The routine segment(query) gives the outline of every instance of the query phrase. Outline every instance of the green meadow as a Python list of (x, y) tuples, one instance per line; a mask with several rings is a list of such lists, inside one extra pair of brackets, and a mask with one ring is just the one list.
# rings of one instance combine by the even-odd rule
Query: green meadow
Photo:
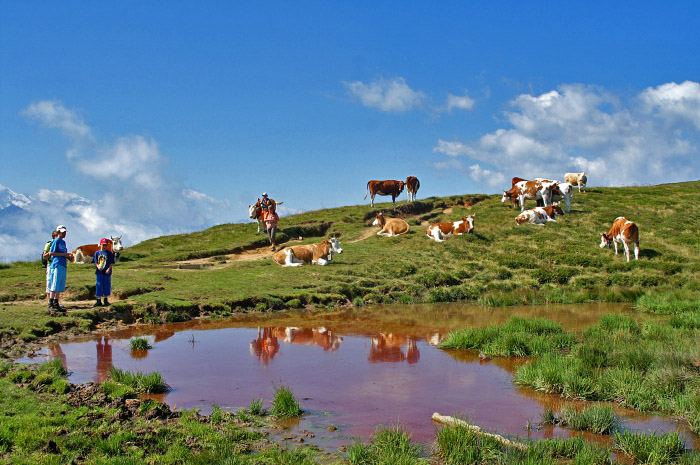
[[(314, 243), (334, 234), (340, 241), (345, 253), (335, 256), (330, 266), (279, 267), (269, 259), (236, 260), (234, 255), (266, 250), (267, 240), (256, 232), (256, 224), (223, 224), (196, 233), (154, 238), (125, 249), (122, 261), (115, 266), (113, 285), (118, 301), (106, 312), (87, 309), (69, 313), (68, 319), (43, 317), (43, 271), (38, 262), (5, 264), (0, 270), (0, 305), (5, 304), (0, 319), (1, 330), (40, 336), (51, 332), (51, 325), (84, 327), (107, 314), (132, 321), (177, 321), (205, 314), (225, 314), (242, 311), (313, 307), (359, 306), (380, 303), (412, 303), (466, 301), (488, 306), (601, 301), (634, 303), (640, 310), (664, 313), (695, 311), (700, 304), (700, 207), (697, 202), (700, 181), (655, 186), (616, 188), (592, 188), (574, 195), (571, 213), (545, 226), (515, 226), (514, 219), (518, 212), (498, 197), (469, 195), (422, 199), (409, 205), (401, 200), (393, 210), (390, 203), (333, 208), (284, 217), (280, 224), (280, 244)], [(617, 216), (624, 216), (639, 224), (641, 248), (640, 260), (627, 263), (622, 253), (616, 256), (611, 249), (599, 249), (600, 232), (606, 231)], [(428, 239), (421, 223), (456, 220), (467, 214), (475, 214), (475, 234), (458, 236), (440, 244)], [(66, 300), (88, 300), (94, 293), (94, 275), (91, 265), (70, 265)], [(394, 238), (376, 237), (377, 227), (370, 226), (376, 212), (405, 218), (411, 226), (410, 234)]]
[[(224, 317), (235, 313), (369, 306), (373, 304), (412, 304), (462, 301), (483, 306), (537, 305), (551, 303), (628, 302), (639, 311), (669, 315), (663, 322), (641, 323), (630, 317), (607, 316), (583, 332), (568, 332), (552, 321), (515, 317), (503, 325), (452, 332), (442, 343), (442, 348), (478, 350), (492, 356), (529, 357), (513, 376), (516, 383), (567, 398), (591, 401), (589, 409), (549, 412), (547, 419), (572, 429), (613, 435), (613, 451), (636, 463), (699, 463), (698, 454), (685, 452), (675, 433), (650, 437), (619, 430), (617, 417), (599, 401), (675, 416), (700, 432), (700, 230), (699, 181), (655, 186), (588, 189), (586, 193), (575, 192), (571, 213), (545, 226), (515, 226), (517, 211), (498, 196), (464, 195), (390, 203), (333, 208), (284, 217), (280, 222), (278, 245), (314, 243), (334, 235), (345, 250), (327, 266), (280, 267), (272, 262), (265, 237), (256, 233), (256, 224), (222, 224), (200, 232), (155, 238), (125, 249), (114, 269), (112, 306), (93, 309), (94, 275), (92, 265), (68, 265), (67, 316), (46, 315), (44, 295), (44, 271), (39, 261), (0, 265), (0, 439), (0, 459), (15, 463), (350, 463), (354, 464), (441, 463), (610, 463), (610, 451), (577, 438), (533, 442), (526, 451), (514, 450), (457, 426), (439, 429), (432, 450), (411, 440), (410, 433), (394, 427), (378, 431), (369, 443), (356, 443), (343, 454), (331, 456), (308, 447), (300, 449), (266, 443), (258, 428), (275, 418), (294, 417), (302, 411), (293, 392), (280, 384), (269, 417), (261, 399), (251, 399), (251, 407), (234, 413), (215, 408), (209, 419), (192, 411), (167, 414), (153, 402), (141, 402), (135, 411), (132, 402), (140, 392), (162, 392), (170, 387), (158, 373), (128, 373), (115, 369), (91, 399), (104, 399), (94, 405), (75, 401), (75, 392), (56, 363), (30, 369), (1, 359), (19, 356), (33, 343), (41, 344), (46, 336), (87, 333), (106, 321), (165, 323), (201, 317)], [(621, 215), (640, 226), (641, 260), (627, 263), (623, 254), (599, 248), (600, 236)], [(475, 233), (436, 243), (424, 235), (427, 223), (457, 220), (468, 214), (475, 215)], [(371, 223), (378, 212), (407, 219), (411, 233), (395, 238), (378, 237)], [(133, 340), (136, 349), (147, 349), (148, 341)]]

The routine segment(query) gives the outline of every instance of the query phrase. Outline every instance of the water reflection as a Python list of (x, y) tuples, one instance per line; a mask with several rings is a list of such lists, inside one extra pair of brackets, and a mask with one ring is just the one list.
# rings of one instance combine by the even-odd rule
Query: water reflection
[[(260, 397), (270, 402), (274, 396), (274, 385), (284, 382), (300, 398), (306, 414), (293, 428), (312, 430), (318, 437), (311, 442), (329, 450), (347, 444), (349, 436), (371, 437), (377, 425), (403, 424), (421, 443), (434, 440), (435, 425), (429, 420), (433, 412), (467, 415), (470, 421), (486, 429), (508, 435), (527, 435), (534, 438), (570, 436), (571, 431), (555, 426), (527, 431), (525, 425), (538, 423), (545, 407), (557, 411), (570, 403), (558, 397), (519, 387), (512, 383), (512, 374), (524, 360), (512, 358), (481, 359), (476, 352), (439, 350), (434, 346), (451, 330), (504, 322), (511, 315), (526, 316), (526, 309), (489, 309), (452, 306), (393, 306), (378, 310), (342, 311), (327, 315), (303, 313), (261, 318), (207, 321), (201, 320), (162, 326), (139, 326), (74, 343), (48, 346), (47, 356), (60, 358), (71, 373), (70, 382), (104, 381), (112, 365), (124, 370), (146, 372), (159, 371), (174, 389), (159, 399), (179, 408), (198, 408), (206, 415), (214, 404), (233, 409), (250, 405), (251, 398)], [(611, 307), (575, 307), (529, 308), (531, 314), (561, 322), (565, 329), (584, 329), (597, 321), (601, 314), (611, 312)], [(679, 426), (669, 419), (622, 412), (627, 427), (648, 431), (667, 431)], [(129, 339), (134, 336), (154, 337), (155, 341), (147, 357), (130, 350)], [(697, 435), (684, 432), (690, 446), (697, 448)], [(326, 429), (330, 424), (339, 429), (331, 434)]]
[(420, 358), (420, 352), (417, 346), (415, 338), (397, 335), (390, 333), (381, 333), (371, 338), (371, 344), (368, 358), (370, 362), (406, 362), (410, 364), (417, 363)]

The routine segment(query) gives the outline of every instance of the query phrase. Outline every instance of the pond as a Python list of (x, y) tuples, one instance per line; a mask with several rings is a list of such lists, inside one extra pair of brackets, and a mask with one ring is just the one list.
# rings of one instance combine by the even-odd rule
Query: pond
[[(221, 320), (198, 320), (177, 324), (133, 327), (80, 341), (49, 345), (41, 355), (61, 358), (73, 383), (106, 380), (111, 366), (130, 371), (160, 372), (174, 390), (157, 398), (178, 409), (196, 408), (208, 415), (214, 404), (231, 411), (248, 407), (252, 398), (262, 398), (269, 409), (276, 385), (285, 384), (296, 394), (306, 415), (286, 425), (285, 434), (304, 432), (309, 441), (329, 451), (352, 443), (352, 438), (369, 439), (378, 426), (402, 425), (413, 434), (414, 441), (432, 442), (437, 425), (430, 420), (433, 412), (466, 417), (470, 423), (500, 434), (536, 438), (565, 437), (578, 433), (556, 426), (536, 428), (545, 407), (556, 411), (572, 402), (512, 384), (512, 373), (523, 360), (512, 358), (481, 359), (474, 351), (442, 351), (435, 346), (450, 330), (504, 323), (511, 316), (541, 317), (557, 321), (567, 330), (583, 330), (596, 322), (605, 313), (633, 313), (625, 305), (605, 304), (502, 308), (494, 309), (453, 304), (435, 305), (387, 306), (323, 313), (266, 314)], [(667, 418), (617, 408), (626, 429), (654, 432), (681, 431), (689, 448), (699, 449), (700, 439), (681, 424)], [(131, 352), (128, 340), (134, 336), (146, 336), (154, 348), (146, 352)], [(605, 443), (610, 438), (586, 434), (586, 438)]]

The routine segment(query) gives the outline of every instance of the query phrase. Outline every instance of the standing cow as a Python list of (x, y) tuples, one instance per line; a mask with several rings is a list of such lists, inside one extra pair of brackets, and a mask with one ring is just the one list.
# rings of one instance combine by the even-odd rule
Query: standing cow
[(416, 194), (420, 186), (420, 182), (417, 177), (413, 176), (407, 176), (405, 183), (408, 196), (408, 201), (410, 202), (416, 200)]
[(618, 242), (623, 244), (627, 262), (630, 262), (630, 244), (634, 244), (634, 252), (635, 260), (638, 260), (639, 254), (639, 231), (637, 225), (633, 222), (628, 220), (624, 217), (617, 217), (614, 221), (610, 230), (606, 233), (601, 233), (601, 239), (600, 248), (614, 246), (616, 256), (618, 252)]
[(403, 181), (389, 180), (370, 180), (367, 184), (367, 189), (364, 198), (365, 200), (369, 192), (371, 199), (371, 207), (374, 207), (374, 199), (375, 195), (390, 196), (392, 197), (392, 206), (395, 206), (395, 199), (403, 192), (405, 184)]
[(574, 186), (578, 186), (579, 192), (580, 194), (582, 187), (585, 193), (585, 189), (587, 182), (587, 176), (585, 172), (581, 172), (579, 173), (565, 173), (565, 182), (571, 183)]

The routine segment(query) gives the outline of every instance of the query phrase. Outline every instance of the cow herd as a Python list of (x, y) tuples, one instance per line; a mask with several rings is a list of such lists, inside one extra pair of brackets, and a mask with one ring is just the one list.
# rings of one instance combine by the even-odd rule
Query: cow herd
[[(574, 188), (578, 188), (579, 192), (585, 192), (587, 181), (586, 173), (565, 173), (564, 181), (536, 178), (532, 181), (517, 177), (512, 178), (511, 188), (504, 191), (501, 202), (511, 201), (515, 207), (519, 205), (521, 212), (515, 219), (516, 225), (532, 224), (542, 226), (550, 222), (556, 222), (556, 217), (570, 213)], [(314, 264), (325, 265), (330, 262), (334, 253), (343, 253), (337, 240), (333, 238), (317, 244), (287, 247), (274, 254), (273, 261), (282, 266), (300, 266), (304, 264)], [(630, 248), (633, 244), (635, 259), (639, 258), (639, 235), (637, 225), (623, 217), (618, 217), (608, 233), (601, 233), (601, 248), (614, 246), (617, 255), (619, 242), (623, 245), (627, 261), (630, 261)], [(397, 198), (406, 188), (409, 202), (414, 201), (421, 182), (414, 176), (408, 176), (405, 181), (389, 180), (371, 180), (367, 182), (365, 198), (370, 194), (370, 204), (373, 208), (376, 195), (391, 196), (394, 207)], [(473, 233), (475, 214), (471, 214), (453, 222), (436, 222), (427, 227), (426, 233), (427, 237), (437, 242), (442, 242), (453, 236)], [(387, 218), (380, 211), (371, 225), (380, 227), (377, 236), (393, 237), (408, 233), (411, 229), (407, 222), (399, 218)], [(535, 200), (539, 206), (532, 209), (525, 210), (526, 200)], [(564, 201), (565, 211), (560, 205)]]

